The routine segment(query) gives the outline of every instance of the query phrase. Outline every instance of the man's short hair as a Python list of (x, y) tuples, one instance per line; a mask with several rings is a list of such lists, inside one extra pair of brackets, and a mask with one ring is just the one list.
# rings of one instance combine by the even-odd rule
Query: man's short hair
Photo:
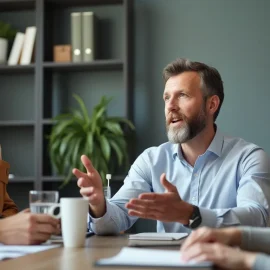
[(219, 97), (220, 103), (218, 108), (214, 115), (214, 121), (215, 121), (219, 113), (222, 104), (224, 99), (224, 95), (223, 82), (221, 77), (218, 71), (214, 68), (203, 63), (197, 62), (193, 62), (188, 59), (178, 58), (166, 66), (163, 71), (163, 77), (165, 84), (170, 77), (178, 75), (184, 72), (191, 71), (197, 72), (201, 79), (201, 88), (203, 95), (205, 99), (211, 96), (216, 95)]

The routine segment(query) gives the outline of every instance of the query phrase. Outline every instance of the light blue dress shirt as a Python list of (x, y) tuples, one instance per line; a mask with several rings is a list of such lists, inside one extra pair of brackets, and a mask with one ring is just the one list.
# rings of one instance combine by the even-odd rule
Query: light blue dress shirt
[[(270, 186), (270, 165), (268, 156), (261, 148), (240, 138), (225, 137), (217, 128), (215, 136), (206, 152), (197, 159), (193, 168), (183, 157), (180, 145), (167, 142), (157, 147), (152, 147), (146, 150), (139, 156), (131, 167), (122, 187), (111, 200), (106, 202), (107, 208), (106, 214), (100, 218), (93, 218), (89, 215), (89, 225), (96, 234), (110, 234), (128, 230), (138, 218), (129, 216), (125, 204), (132, 198), (137, 198), (139, 194), (149, 192), (164, 193), (164, 188), (160, 182), (160, 175), (165, 172), (167, 180), (177, 187), (179, 194), (184, 201), (199, 206), (202, 218), (202, 222), (200, 226), (221, 227), (237, 225), (266, 226), (269, 218)], [(181, 223), (157, 221), (157, 232), (190, 232)]]

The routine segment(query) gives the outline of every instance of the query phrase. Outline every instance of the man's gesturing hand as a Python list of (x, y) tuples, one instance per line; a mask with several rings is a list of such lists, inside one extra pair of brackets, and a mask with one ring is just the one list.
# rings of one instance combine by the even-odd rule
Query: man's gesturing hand
[(88, 158), (87, 156), (83, 155), (82, 157), (81, 155), (81, 160), (87, 172), (85, 173), (77, 169), (73, 169), (73, 173), (78, 179), (77, 184), (80, 188), (80, 192), (82, 196), (87, 198), (89, 202), (91, 214), (95, 217), (100, 217), (104, 215), (106, 211), (106, 204), (103, 192), (102, 180), (99, 174), (93, 166), (91, 162)]
[(165, 174), (162, 174), (160, 178), (161, 183), (167, 192), (161, 194), (155, 193), (146, 193), (140, 194), (138, 199), (132, 199), (125, 205), (129, 210), (129, 215), (149, 219), (159, 220), (165, 222), (179, 222), (183, 224), (188, 224), (190, 215), (191, 216), (193, 209), (192, 205), (189, 204), (182, 200), (178, 192), (176, 187), (167, 181)]

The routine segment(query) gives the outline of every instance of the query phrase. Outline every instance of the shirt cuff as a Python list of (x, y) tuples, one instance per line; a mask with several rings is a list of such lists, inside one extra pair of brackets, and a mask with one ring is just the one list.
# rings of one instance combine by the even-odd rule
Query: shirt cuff
[(89, 223), (98, 224), (100, 222), (105, 222), (109, 220), (110, 218), (110, 214), (109, 216), (110, 211), (109, 208), (111, 207), (106, 198), (106, 213), (101, 217), (100, 218), (96, 218), (92, 217), (90, 213), (88, 214), (89, 218)]
[(113, 210), (111, 204), (106, 200), (106, 212), (103, 216), (99, 218), (95, 218), (88, 214), (89, 229), (93, 231), (96, 234), (100, 234), (115, 233), (115, 227), (117, 227), (114, 220), (113, 219), (111, 213), (113, 213)]
[(205, 226), (214, 228), (217, 227), (217, 217), (215, 212), (211, 210), (204, 208), (198, 208), (200, 209), (200, 213), (201, 215), (202, 221), (199, 227)]

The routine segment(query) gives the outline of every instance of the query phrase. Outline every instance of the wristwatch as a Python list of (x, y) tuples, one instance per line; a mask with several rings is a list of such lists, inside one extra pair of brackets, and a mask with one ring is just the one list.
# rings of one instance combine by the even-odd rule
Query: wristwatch
[(201, 224), (202, 220), (200, 212), (199, 207), (195, 205), (191, 205), (193, 206), (193, 212), (189, 220), (189, 224), (183, 224), (184, 226), (188, 228), (195, 229)]

